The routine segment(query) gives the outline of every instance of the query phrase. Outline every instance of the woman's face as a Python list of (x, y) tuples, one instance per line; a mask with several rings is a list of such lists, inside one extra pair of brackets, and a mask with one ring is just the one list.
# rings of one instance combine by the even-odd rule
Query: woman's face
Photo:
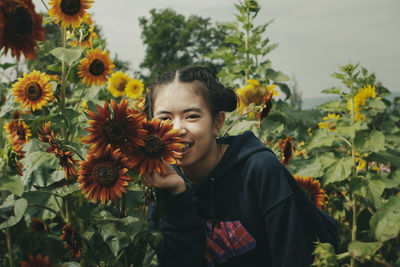
[(175, 129), (180, 130), (182, 141), (185, 145), (182, 159), (177, 162), (177, 165), (183, 167), (207, 167), (202, 164), (208, 164), (210, 157), (216, 151), (216, 143), (214, 135), (218, 130), (212, 118), (211, 112), (202, 95), (196, 92), (196, 83), (190, 83), (174, 82), (165, 86), (157, 87), (153, 108), (154, 117), (164, 120), (169, 119), (173, 124)]

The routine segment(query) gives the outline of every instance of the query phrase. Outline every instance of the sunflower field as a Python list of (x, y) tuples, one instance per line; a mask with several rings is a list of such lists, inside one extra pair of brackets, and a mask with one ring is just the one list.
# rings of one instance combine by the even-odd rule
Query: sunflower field
[[(93, 0), (58, 0), (42, 1), (49, 13), (38, 15), (31, 0), (0, 0), (0, 57), (13, 57), (16, 63), (1, 63), (0, 106), (0, 266), (157, 266), (156, 252), (163, 238), (159, 231), (149, 231), (146, 206), (156, 201), (154, 189), (143, 187), (139, 176), (145, 172), (166, 173), (163, 161), (174, 164), (183, 147), (172, 124), (154, 119), (148, 120), (143, 113), (146, 85), (140, 80), (129, 75), (119, 62), (111, 59), (105, 42), (96, 31), (90, 12)], [(237, 134), (252, 130), (265, 145), (271, 148), (291, 172), (315, 204), (338, 221), (339, 237), (337, 250), (328, 244), (316, 242), (314, 266), (400, 266), (400, 101), (396, 98), (390, 100), (390, 91), (378, 82), (374, 74), (358, 64), (348, 64), (341, 67), (333, 74), (344, 86), (327, 88), (321, 92), (335, 96), (335, 100), (327, 102), (312, 110), (301, 110), (287, 102), (292, 93), (287, 75), (273, 69), (268, 54), (277, 47), (264, 36), (270, 22), (257, 26), (254, 21), (261, 7), (256, 0), (246, 0), (236, 4), (236, 21), (223, 24), (228, 34), (225, 38), (225, 44), (206, 56), (226, 63), (217, 76), (223, 83), (234, 88), (239, 98), (238, 110), (229, 114), (220, 135)], [(17, 62), (24, 65), (26, 70), (21, 72)]]

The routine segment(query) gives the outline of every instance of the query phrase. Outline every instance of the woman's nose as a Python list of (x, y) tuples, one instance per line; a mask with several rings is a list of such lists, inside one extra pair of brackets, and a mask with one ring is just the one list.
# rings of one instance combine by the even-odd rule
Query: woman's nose
[(180, 135), (183, 135), (187, 133), (187, 130), (182, 123), (176, 121), (174, 122), (173, 123), (174, 129), (177, 129), (178, 130)]

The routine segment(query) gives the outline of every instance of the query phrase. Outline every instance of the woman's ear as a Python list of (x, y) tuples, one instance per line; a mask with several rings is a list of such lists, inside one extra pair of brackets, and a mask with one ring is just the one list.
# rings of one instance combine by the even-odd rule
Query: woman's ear
[(224, 124), (225, 118), (225, 112), (221, 111), (217, 114), (217, 115), (215, 119), (214, 136), (217, 136), (219, 131), (220, 131)]

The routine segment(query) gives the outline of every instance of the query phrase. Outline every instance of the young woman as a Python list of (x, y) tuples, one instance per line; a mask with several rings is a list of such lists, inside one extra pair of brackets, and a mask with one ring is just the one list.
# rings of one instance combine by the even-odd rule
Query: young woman
[(230, 112), (236, 109), (237, 98), (233, 90), (224, 87), (208, 69), (200, 67), (189, 67), (161, 75), (152, 85), (146, 99), (145, 111), (149, 118), (155, 117), (164, 120), (170, 120), (179, 131), (185, 147), (181, 158), (175, 166), (167, 166), (168, 172), (165, 177), (156, 173), (144, 175), (143, 181), (146, 185), (158, 188), (163, 205), (163, 215), (160, 220), (159, 227), (164, 236), (162, 246), (158, 255), (160, 266), (241, 266), (306, 266), (312, 263), (313, 241), (336, 243), (336, 225), (332, 219), (315, 207), (288, 171), (280, 162), (271, 150), (266, 147), (249, 131), (241, 135), (216, 138), (224, 122), (225, 116), (224, 111)]

